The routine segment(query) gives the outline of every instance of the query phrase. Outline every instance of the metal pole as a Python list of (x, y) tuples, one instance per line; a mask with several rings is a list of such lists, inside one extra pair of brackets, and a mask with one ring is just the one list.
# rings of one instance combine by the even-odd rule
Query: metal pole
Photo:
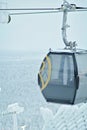
[(63, 40), (66, 46), (70, 46), (70, 42), (68, 42), (66, 32), (67, 27), (69, 27), (66, 22), (67, 22), (67, 10), (64, 10), (63, 15), (63, 21), (62, 30), (62, 34)]
[(17, 120), (17, 116), (15, 112), (13, 115), (13, 130), (18, 130)]

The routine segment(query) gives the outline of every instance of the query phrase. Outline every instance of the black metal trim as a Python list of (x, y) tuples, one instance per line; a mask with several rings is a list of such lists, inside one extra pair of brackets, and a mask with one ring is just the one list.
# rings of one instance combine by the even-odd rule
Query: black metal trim
[(75, 85), (75, 89), (76, 87), (73, 100), (73, 104), (74, 104), (76, 96), (77, 90), (79, 87), (79, 82), (78, 69), (76, 59), (75, 54), (74, 52), (73, 57), (74, 69), (74, 74), (75, 80), (74, 78)]
[(75, 53), (73, 52), (50, 52), (46, 55), (49, 56), (51, 54), (62, 54), (69, 55), (73, 55)]
[[(75, 78), (76, 80), (79, 76), (78, 75), (78, 70), (76, 58), (75, 54), (73, 54), (74, 66), (74, 72)], [(76, 89), (80, 88), (79, 87), (79, 81), (78, 84), (76, 82)]]
[(55, 99), (49, 98), (45, 98), (47, 102), (59, 103), (60, 104), (65, 104), (69, 105), (69, 104), (73, 105), (75, 103), (73, 101), (67, 100)]
[(43, 61), (47, 60), (46, 59), (46, 55), (42, 61), (40, 68), (41, 69), (43, 65)]

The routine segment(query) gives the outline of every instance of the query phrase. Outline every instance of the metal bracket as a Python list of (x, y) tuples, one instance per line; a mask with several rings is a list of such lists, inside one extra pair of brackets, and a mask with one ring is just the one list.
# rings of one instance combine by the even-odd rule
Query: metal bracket
[(71, 26), (67, 25), (67, 15), (69, 11), (74, 10), (75, 10), (76, 6), (77, 5), (71, 4), (70, 4), (65, 0), (64, 1), (62, 6), (61, 4), (61, 8), (63, 11), (63, 18), (62, 31), (62, 36), (64, 43), (66, 46), (66, 48), (68, 48), (72, 50), (75, 50), (76, 48), (76, 44), (77, 46), (76, 41), (72, 42), (73, 41), (69, 41), (68, 42), (67, 37), (66, 31), (68, 27), (69, 27)]

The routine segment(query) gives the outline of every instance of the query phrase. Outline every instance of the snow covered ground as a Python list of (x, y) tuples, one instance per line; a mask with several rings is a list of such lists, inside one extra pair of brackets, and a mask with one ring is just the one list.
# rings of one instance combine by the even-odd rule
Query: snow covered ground
[[(24, 107), (24, 112), (21, 113), (17, 115), (18, 119), (18, 130), (22, 130), (21, 126), (26, 125), (26, 129), (24, 130), (63, 130), (63, 128), (61, 129), (59, 129), (58, 125), (59, 121), (62, 122), (61, 126), (63, 125), (64, 121), (62, 118), (64, 118), (64, 110), (66, 109), (58, 104), (47, 103), (43, 97), (38, 86), (37, 81), (37, 77), (38, 71), (44, 55), (44, 54), (37, 53), (39, 54), (34, 53), (24, 54), (20, 54), (16, 53), (18, 54), (0, 55), (0, 86), (1, 90), (0, 95), (0, 130), (13, 130), (13, 121), (12, 116), (11, 114), (7, 115), (2, 115), (2, 113), (6, 111), (8, 106), (8, 105), (12, 104), (17, 103), (21, 106)], [(51, 115), (50, 120), (47, 121), (48, 125), (46, 125), (45, 119), (46, 117), (43, 118), (43, 114), (41, 112), (40, 108), (43, 108), (41, 107), (46, 108), (52, 113), (53, 117)], [(85, 104), (85, 109), (84, 106), (79, 112), (75, 111), (80, 115), (83, 110), (83, 108), (85, 112), (87, 106)], [(66, 118), (67, 121), (69, 121), (69, 118), (72, 118), (67, 115)], [(81, 128), (81, 130), (85, 130), (87, 129), (86, 126)], [(76, 118), (71, 112), (72, 117), (73, 115), (72, 121)], [(68, 111), (72, 111), (74, 110), (70, 107), (68, 110)], [(64, 129), (64, 130), (68, 130), (65, 126)], [(79, 126), (78, 128), (74, 130), (79, 130)], [(65, 112), (65, 116), (67, 113), (68, 112)], [(62, 109), (63, 111), (61, 112), (60, 110)], [(61, 118), (57, 118), (59, 117), (59, 114)], [(79, 122), (83, 122), (84, 118), (82, 121)], [(54, 123), (53, 127), (51, 124), (53, 124)], [(62, 115), (63, 113), (63, 117)]]
[[(10, 104), (17, 103), (21, 106), (24, 107), (24, 112), (19, 114), (18, 117), (18, 125), (19, 127), (24, 124), (28, 125), (26, 129), (29, 130), (29, 128), (32, 130), (41, 130), (43, 124), (43, 120), (41, 115), (40, 112), (40, 107), (44, 106), (45, 108), (46, 106), (54, 110), (60, 106), (56, 104), (47, 104), (41, 93), (37, 83), (37, 76), (41, 62), (42, 62), (42, 57), (39, 55), (35, 53), (24, 54), (20, 54), (16, 53), (18, 54), (8, 54), (10, 55), (2, 54), (0, 56), (0, 86), (1, 90), (0, 95), (0, 113), (3, 113), (1, 112), (6, 111), (8, 105)], [(9, 130), (10, 127), (12, 129), (13, 125), (12, 116), (10, 115), (6, 116), (1, 116), (0, 118), (0, 130), (2, 130), (1, 128), (3, 128), (5, 130)]]

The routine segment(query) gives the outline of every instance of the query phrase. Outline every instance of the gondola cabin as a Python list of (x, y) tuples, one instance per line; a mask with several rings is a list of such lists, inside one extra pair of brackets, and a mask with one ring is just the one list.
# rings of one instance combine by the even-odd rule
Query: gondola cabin
[(75, 104), (79, 103), (84, 102), (87, 100), (87, 51), (83, 50), (78, 50), (74, 52), (71, 50), (61, 50), (54, 52), (50, 51), (44, 59), (41, 65), (38, 76), (38, 83), (40, 87), (42, 93), (45, 98), (48, 102), (52, 102), (66, 104)]

